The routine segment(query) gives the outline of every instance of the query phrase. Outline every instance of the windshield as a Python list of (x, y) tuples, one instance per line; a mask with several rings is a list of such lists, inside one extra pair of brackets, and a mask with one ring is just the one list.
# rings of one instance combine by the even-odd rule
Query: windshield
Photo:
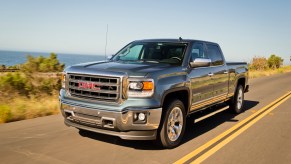
[(121, 50), (114, 56), (113, 60), (116, 61), (134, 61), (155, 62), (160, 62), (172, 64), (181, 64), (183, 60), (184, 55), (187, 45), (186, 43), (172, 43), (150, 42), (133, 42)]

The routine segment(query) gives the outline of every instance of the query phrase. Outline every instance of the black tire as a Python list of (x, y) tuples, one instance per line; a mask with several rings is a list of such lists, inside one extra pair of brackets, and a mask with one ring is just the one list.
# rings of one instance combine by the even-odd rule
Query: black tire
[(236, 89), (234, 97), (231, 99), (229, 103), (229, 107), (231, 111), (232, 112), (236, 114), (238, 114), (242, 112), (243, 111), (244, 101), (244, 89), (242, 85), (238, 85)]
[(158, 133), (157, 139), (161, 146), (165, 148), (173, 148), (177, 146), (181, 143), (185, 130), (186, 125), (185, 110), (184, 104), (179, 100), (178, 99), (174, 99), (174, 100), (168, 102), (170, 103), (165, 106), (164, 112)]

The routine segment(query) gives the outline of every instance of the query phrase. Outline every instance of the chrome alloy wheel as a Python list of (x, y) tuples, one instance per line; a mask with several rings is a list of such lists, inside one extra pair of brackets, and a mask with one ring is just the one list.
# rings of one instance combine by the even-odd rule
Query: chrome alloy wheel
[(241, 88), (238, 92), (237, 99), (237, 109), (241, 109), (243, 102), (243, 92)]
[(183, 116), (181, 108), (177, 107), (174, 107), (170, 114), (168, 118), (167, 127), (167, 133), (169, 140), (173, 142), (177, 140), (179, 137), (182, 131), (183, 125)]

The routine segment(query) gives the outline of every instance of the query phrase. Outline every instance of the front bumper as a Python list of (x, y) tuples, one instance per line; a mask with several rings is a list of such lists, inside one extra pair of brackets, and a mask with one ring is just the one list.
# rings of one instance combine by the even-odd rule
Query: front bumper
[[(140, 107), (136, 107), (126, 108), (120, 112), (113, 111), (101, 110), (95, 108), (91, 108), (79, 106), (75, 104), (73, 105), (66, 102), (60, 102), (61, 108), (61, 112), (65, 119), (65, 125), (75, 127), (77, 128), (104, 134), (110, 135), (117, 136), (123, 139), (134, 140), (152, 140), (156, 139), (156, 135), (159, 125), (161, 117), (162, 108), (145, 109)], [(146, 122), (141, 124), (142, 123), (135, 123), (133, 118), (135, 112), (142, 112), (146, 113)]]

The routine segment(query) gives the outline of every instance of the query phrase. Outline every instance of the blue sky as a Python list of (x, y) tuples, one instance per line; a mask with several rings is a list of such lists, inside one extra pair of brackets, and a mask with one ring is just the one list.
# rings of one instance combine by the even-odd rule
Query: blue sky
[(180, 36), (183, 38), (213, 41), (220, 44), (227, 59), (233, 61), (248, 61), (254, 56), (263, 56), (267, 57), (271, 54), (276, 54), (284, 58), (285, 63), (290, 63), (291, 49), (291, 1), (274, 1), (267, 0), (263, 1), (237, 0), (220, 0), (188, 1), (184, 0), (178, 1), (155, 0), (139, 1), (118, 1), (108, 0), (104, 1), (84, 0), (11, 0), (8, 1), (0, 0), (0, 49), (5, 50), (15, 50), (49, 52), (104, 55), (106, 32), (106, 25), (109, 24), (108, 43), (107, 54), (113, 54), (130, 41), (139, 39), (162, 38), (177, 38)]

